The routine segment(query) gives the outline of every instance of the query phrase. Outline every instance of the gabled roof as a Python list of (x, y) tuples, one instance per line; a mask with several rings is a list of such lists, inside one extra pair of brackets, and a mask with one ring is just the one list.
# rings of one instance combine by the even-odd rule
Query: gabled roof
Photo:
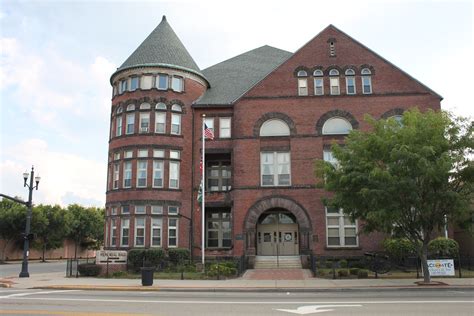
[(187, 50), (166, 20), (166, 16), (163, 16), (162, 21), (130, 56), (126, 60), (117, 70), (112, 76), (123, 70), (137, 67), (150, 66), (158, 66), (188, 71), (204, 77), (199, 68)]
[(278, 66), (290, 57), (292, 53), (266, 45), (242, 54), (205, 69), (202, 72), (209, 82), (211, 86), (200, 99), (195, 102), (196, 105), (224, 105), (231, 104), (239, 98)]

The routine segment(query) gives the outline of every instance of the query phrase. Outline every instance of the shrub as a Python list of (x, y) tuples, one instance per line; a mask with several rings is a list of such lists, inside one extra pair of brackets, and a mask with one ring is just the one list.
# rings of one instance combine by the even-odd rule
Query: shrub
[(185, 262), (183, 261), (189, 260), (190, 256), (190, 254), (189, 249), (183, 248), (170, 248), (172, 249), (168, 249), (168, 256), (170, 261), (175, 264), (181, 264)]
[(145, 254), (145, 250), (139, 249), (133, 249), (128, 251), (127, 257), (128, 263), (129, 268), (135, 271), (139, 271), (140, 267), (142, 267)]
[(428, 248), (430, 255), (438, 257), (444, 257), (457, 258), (459, 251), (459, 245), (455, 240), (443, 237), (439, 237), (429, 242)]
[(79, 272), (81, 276), (97, 276), (100, 274), (101, 270), (101, 266), (94, 263), (87, 263), (85, 264), (79, 264), (78, 267), (78, 272)]
[(127, 274), (127, 272), (125, 271), (117, 271), (112, 273), (112, 277), (117, 278), (125, 277)]
[(368, 278), (368, 270), (362, 269), (363, 270), (359, 270), (357, 275), (359, 279)]
[(349, 268), (350, 275), (358, 275), (358, 272), (361, 270), (358, 268), (351, 268), (350, 270)]
[(347, 268), (348, 266), (348, 261), (344, 259), (343, 259), (339, 261), (339, 266), (342, 268)]
[(158, 267), (165, 257), (165, 253), (164, 250), (160, 249), (150, 249), (145, 251), (144, 255), (146, 264), (146, 266), (149, 266)]
[(348, 277), (349, 275), (349, 271), (346, 269), (340, 269), (342, 270), (338, 270), (338, 276), (341, 277)]
[(366, 268), (366, 265), (365, 265), (363, 260), (356, 260), (358, 261), (351, 262), (351, 265), (349, 265), (353, 268), (357, 268), (362, 269)]
[(333, 262), (330, 260), (329, 260), (325, 262), (325, 267), (329, 269), (332, 269), (333, 265)]
[(224, 276), (233, 276), (237, 274), (237, 270), (234, 262), (228, 261), (230, 262), (226, 262), (214, 263), (209, 266), (207, 273), (210, 276), (215, 276), (219, 275)]
[(412, 242), (405, 238), (389, 238), (383, 241), (383, 247), (384, 249), (392, 259), (398, 262), (402, 262), (406, 257), (412, 255), (416, 253), (416, 247)]

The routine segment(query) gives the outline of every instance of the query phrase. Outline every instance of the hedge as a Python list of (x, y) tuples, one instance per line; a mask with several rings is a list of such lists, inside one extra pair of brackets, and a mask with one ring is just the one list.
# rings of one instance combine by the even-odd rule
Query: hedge
[(94, 263), (86, 263), (84, 264), (79, 264), (78, 267), (78, 272), (79, 272), (81, 276), (97, 276), (100, 274), (101, 270), (101, 266)]

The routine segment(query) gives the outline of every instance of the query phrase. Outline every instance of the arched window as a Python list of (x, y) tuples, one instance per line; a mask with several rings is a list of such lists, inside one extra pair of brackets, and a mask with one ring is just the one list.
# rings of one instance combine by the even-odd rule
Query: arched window
[(314, 80), (314, 86), (315, 92), (314, 90), (315, 95), (324, 95), (324, 88), (323, 71), (319, 69), (317, 69), (313, 72)]
[(134, 111), (135, 109), (135, 105), (134, 104), (130, 104), (128, 105), (126, 110), (129, 111)]
[(178, 112), (182, 112), (182, 108), (181, 106), (177, 104), (173, 104), (171, 108), (172, 111)]
[(390, 118), (395, 120), (396, 121), (401, 125), (403, 124), (402, 119), (403, 121), (403, 115), (393, 115), (395, 116), (391, 116)]
[(330, 94), (333, 95), (338, 95), (340, 94), (339, 81), (339, 71), (336, 69), (331, 69), (329, 73), (330, 79)]
[(124, 111), (123, 110), (122, 106), (119, 106), (116, 111), (116, 114), (120, 114)]
[(260, 129), (260, 136), (288, 136), (290, 135), (290, 131), (289, 127), (285, 121), (278, 119), (270, 119), (272, 120), (268, 120), (263, 123)]
[(151, 107), (149, 103), (142, 103), (140, 106), (140, 110), (149, 110)]
[(303, 96), (304, 96), (308, 95), (308, 91), (307, 78), (307, 72), (303, 70), (299, 70), (297, 74), (298, 80), (298, 95)]
[(348, 69), (345, 71), (346, 87), (346, 92), (349, 96), (350, 95), (356, 94), (355, 75), (355, 71), (352, 69)]
[(322, 134), (325, 135), (344, 135), (349, 133), (352, 129), (352, 125), (346, 119), (339, 117), (335, 117), (328, 119), (324, 124), (322, 130)]
[(362, 88), (363, 94), (371, 94), (372, 92), (371, 75), (371, 71), (369, 68), (365, 68), (361, 70), (362, 80)]
[(159, 102), (161, 103), (157, 103), (155, 107), (156, 110), (167, 110), (167, 107), (165, 103)]

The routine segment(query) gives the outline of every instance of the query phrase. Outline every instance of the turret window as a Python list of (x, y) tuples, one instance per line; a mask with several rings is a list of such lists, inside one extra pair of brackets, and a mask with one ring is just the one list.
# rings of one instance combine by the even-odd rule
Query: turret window
[(156, 87), (160, 90), (167, 90), (168, 88), (168, 84), (169, 78), (168, 80), (168, 75), (164, 74), (159, 74), (156, 79)]
[(126, 91), (127, 91), (128, 80), (124, 79), (126, 80), (121, 80), (119, 84), (119, 94), (121, 94), (125, 92)]
[(139, 79), (138, 77), (134, 77), (130, 78), (130, 91), (134, 91), (134, 90), (138, 89)]
[(148, 90), (152, 88), (153, 76), (147, 75), (149, 76), (142, 76), (141, 78), (140, 85), (140, 89), (144, 90)]
[(126, 134), (132, 134), (134, 133), (135, 115), (135, 114), (131, 113), (133, 114), (127, 114), (126, 119), (127, 122), (125, 123), (127, 124), (126, 129)]
[(183, 90), (183, 78), (179, 77), (172, 76), (171, 86), (172, 90), (176, 92), (182, 92)]
[(149, 132), (150, 116), (149, 112), (145, 112), (147, 113), (140, 113), (140, 128), (139, 132), (142, 133), (147, 133)]
[(182, 115), (173, 113), (171, 117), (171, 134), (178, 135), (182, 134), (181, 133), (181, 116)]

